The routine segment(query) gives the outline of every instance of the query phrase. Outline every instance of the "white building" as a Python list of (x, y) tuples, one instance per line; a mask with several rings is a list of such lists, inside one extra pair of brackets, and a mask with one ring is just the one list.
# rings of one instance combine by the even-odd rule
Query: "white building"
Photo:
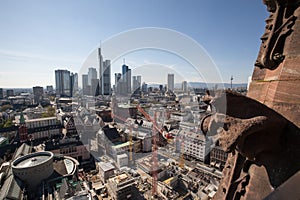
[(124, 154), (117, 155), (117, 164), (118, 168), (127, 167), (128, 165), (128, 158), (127, 154), (124, 153)]
[(176, 144), (176, 149), (177, 151), (182, 153), (187, 156), (197, 159), (204, 162), (206, 159), (210, 150), (211, 142), (208, 138), (207, 138), (201, 133), (196, 133), (188, 130), (182, 129), (179, 133)]

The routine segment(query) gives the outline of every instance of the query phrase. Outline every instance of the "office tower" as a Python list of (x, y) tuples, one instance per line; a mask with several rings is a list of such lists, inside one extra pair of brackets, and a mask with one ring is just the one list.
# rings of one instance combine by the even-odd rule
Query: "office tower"
[(140, 90), (141, 88), (141, 76), (134, 76), (132, 77), (133, 81), (133, 91)]
[(122, 77), (121, 73), (115, 73), (115, 83), (114, 88), (115, 94), (120, 94), (121, 89), (120, 91), (121, 86), (120, 88), (121, 81), (121, 77)]
[(6, 95), (7, 97), (14, 96), (14, 90), (10, 89), (9, 89), (7, 90), (6, 91)]
[(111, 95), (111, 69), (110, 60), (107, 60), (103, 61), (103, 57), (101, 52), (101, 48), (98, 48), (98, 52), (99, 68), (99, 90), (101, 95)]
[(188, 89), (187, 82), (188, 81), (183, 81), (182, 84), (182, 90), (185, 94), (186, 93)]
[(52, 85), (48, 85), (47, 87), (46, 85), (46, 90), (48, 94), (53, 94), (53, 90), (54, 92), (53, 87)]
[(139, 75), (137, 76), (138, 88), (141, 88), (141, 82), (142, 84), (141, 80), (141, 76)]
[(103, 81), (103, 75), (104, 71), (103, 66), (104, 68), (103, 63), (103, 59), (101, 51), (101, 48), (98, 48), (98, 52), (99, 68), (99, 88), (101, 96), (103, 93), (102, 94), (103, 88), (103, 83), (102, 85)]
[(106, 95), (111, 95), (111, 69), (110, 60), (105, 60), (103, 63), (103, 70), (104, 68), (102, 80), (103, 82), (101, 87), (102, 89), (102, 93), (100, 92), (101, 94)]
[(34, 102), (35, 104), (39, 104), (43, 99), (43, 87), (37, 86), (35, 87), (33, 87)]
[(100, 91), (99, 80), (100, 79), (92, 79), (91, 86), (91, 95), (94, 96), (99, 96), (100, 92), (99, 89)]
[(90, 95), (90, 91), (88, 90), (91, 89), (87, 87), (90, 86), (88, 84), (88, 75), (87, 74), (83, 74), (82, 77), (82, 85), (83, 95)]
[(0, 99), (3, 99), (4, 95), (3, 94), (3, 88), (0, 88)]
[(168, 91), (173, 91), (174, 89), (174, 74), (168, 74)]
[(125, 84), (124, 93), (129, 94), (131, 93), (131, 69), (129, 69), (129, 67), (127, 65), (123, 64), (122, 67), (122, 82), (126, 83)]
[(97, 79), (97, 72), (96, 68), (92, 68), (92, 67), (88, 69), (88, 85), (91, 85), (92, 83), (92, 79)]
[(76, 73), (71, 73), (70, 78), (70, 87), (71, 95), (69, 96), (73, 97), (76, 93), (78, 90), (78, 74)]
[(66, 70), (55, 70), (55, 74), (56, 90), (56, 95), (64, 97), (71, 97), (71, 86), (70, 75), (70, 71)]
[(137, 77), (136, 76), (132, 76), (133, 81), (132, 79), (133, 83), (133, 88), (132, 88), (134, 92), (138, 87), (137, 84)]
[(142, 92), (147, 93), (148, 92), (148, 88), (146, 83), (144, 82), (142, 85)]

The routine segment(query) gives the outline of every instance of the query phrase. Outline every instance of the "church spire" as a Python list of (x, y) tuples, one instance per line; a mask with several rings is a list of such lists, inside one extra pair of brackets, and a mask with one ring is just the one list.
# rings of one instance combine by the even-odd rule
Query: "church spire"
[(25, 124), (25, 118), (22, 111), (20, 115), (20, 121), (19, 119), (20, 123), (21, 124)]

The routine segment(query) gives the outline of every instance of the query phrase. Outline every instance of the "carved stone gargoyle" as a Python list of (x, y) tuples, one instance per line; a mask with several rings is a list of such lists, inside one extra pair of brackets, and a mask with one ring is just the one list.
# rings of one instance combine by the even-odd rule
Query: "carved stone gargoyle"
[(204, 134), (209, 135), (213, 135), (218, 134), (220, 146), (226, 151), (230, 153), (226, 164), (223, 171), (223, 178), (214, 199), (261, 199), (265, 197), (294, 174), (300, 170), (300, 129), (275, 111), (257, 101), (233, 92), (228, 91), (214, 101), (213, 105), (215, 106), (217, 112), (203, 119), (201, 123), (201, 128)]
[(255, 64), (255, 66), (262, 68), (275, 69), (283, 61), (285, 57), (284, 52), (285, 40), (288, 35), (293, 31), (293, 26), (295, 23), (297, 17), (294, 15), (294, 11), (299, 7), (300, 1), (298, 0), (263, 0), (264, 4), (266, 5), (269, 12), (270, 12), (270, 16), (266, 19), (266, 23), (265, 32), (261, 38), (262, 42), (259, 54)]

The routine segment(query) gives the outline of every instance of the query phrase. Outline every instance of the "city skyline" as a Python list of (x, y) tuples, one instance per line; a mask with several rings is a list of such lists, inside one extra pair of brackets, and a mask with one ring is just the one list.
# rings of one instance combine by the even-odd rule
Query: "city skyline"
[[(177, 1), (168, 1), (152, 3), (145, 1), (132, 1), (132, 4), (116, 1), (111, 2), (99, 1), (93, 1), (89, 4), (81, 2), (72, 2), (66, 1), (53, 4), (48, 1), (42, 3), (37, 1), (17, 2), (3, 2), (0, 11), (1, 18), (0, 23), (5, 31), (0, 32), (0, 40), (1, 44), (0, 53), (1, 60), (0, 65), (0, 87), (7, 88), (30, 88), (36, 85), (54, 85), (55, 78), (52, 72), (57, 69), (66, 69), (77, 73), (90, 52), (99, 47), (100, 40), (104, 41), (116, 34), (137, 28), (150, 27), (166, 28), (180, 32), (190, 37), (202, 46), (216, 64), (226, 83), (233, 74), (236, 83), (246, 82), (251, 74), (260, 43), (259, 37), (264, 33), (264, 20), (268, 15), (264, 5), (259, 1), (247, 1), (243, 2), (235, 0), (229, 3), (221, 3), (205, 1), (192, 1), (188, 3)], [(156, 57), (126, 58), (126, 62), (133, 68), (134, 61), (139, 66), (149, 63), (157, 63)], [(178, 63), (171, 60), (158, 63), (168, 66)], [(111, 15), (110, 12), (121, 13), (123, 15)], [(98, 11), (99, 6), (109, 8)], [(73, 10), (69, 9), (70, 3), (73, 4)], [(105, 58), (112, 59), (106, 56), (104, 51)]]

